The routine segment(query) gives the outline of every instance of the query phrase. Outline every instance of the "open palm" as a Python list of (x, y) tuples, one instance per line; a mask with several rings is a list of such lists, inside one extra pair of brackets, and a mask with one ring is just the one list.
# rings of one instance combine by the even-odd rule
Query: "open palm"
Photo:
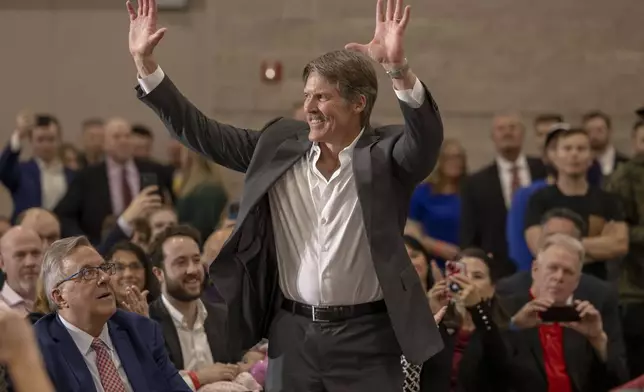
[(376, 27), (373, 39), (370, 43), (366, 44), (350, 43), (345, 46), (346, 49), (360, 52), (367, 55), (377, 62), (384, 65), (389, 64), (402, 64), (405, 60), (403, 45), (403, 40), (404, 32), (410, 17), (410, 7), (405, 5), (404, 9), (402, 0), (387, 0), (386, 9), (383, 13), (383, 2), (386, 0), (378, 0), (376, 14)]
[(143, 57), (150, 56), (156, 46), (160, 42), (167, 29), (157, 27), (157, 9), (156, 0), (138, 0), (138, 7), (137, 11), (129, 0), (127, 0), (127, 7), (130, 18), (129, 41), (129, 45), (130, 53), (134, 56), (139, 56)]

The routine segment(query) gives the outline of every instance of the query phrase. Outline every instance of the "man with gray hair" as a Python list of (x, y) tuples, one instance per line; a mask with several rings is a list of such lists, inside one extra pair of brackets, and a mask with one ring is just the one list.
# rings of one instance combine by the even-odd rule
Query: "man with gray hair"
[(110, 284), (110, 280), (115, 271), (115, 264), (106, 263), (85, 237), (69, 237), (54, 242), (44, 255), (41, 276), (52, 313), (39, 320), (34, 327), (49, 375), (58, 391), (137, 392), (153, 390), (167, 392), (189, 392), (190, 390), (168, 358), (160, 327), (153, 321), (137, 314), (117, 309), (113, 290)]
[[(137, 9), (128, 1), (130, 21), (129, 46), (138, 74), (137, 96), (161, 118), (172, 136), (190, 148), (231, 169), (245, 173), (245, 186), (235, 230), (210, 268), (210, 276), (229, 306), (231, 329), (241, 331), (243, 350), (265, 337), (270, 339), (266, 391), (400, 391), (403, 383), (400, 352), (412, 363), (421, 364), (444, 347), (415, 270), (406, 253), (402, 237), (410, 196), (415, 186), (432, 172), (443, 138), (443, 126), (435, 101), (407, 63), (403, 41), (411, 10), (400, 0), (377, 0), (375, 37), (367, 44), (347, 44), (344, 49), (326, 53), (308, 63), (302, 71), (304, 107), (307, 122), (278, 118), (268, 123), (260, 132), (227, 125), (206, 117), (180, 92), (154, 58), (154, 51), (167, 29), (157, 27), (157, 9), (155, 0), (139, 0)], [(370, 119), (379, 87), (374, 61), (381, 65), (391, 80), (405, 124), (373, 128)]]
[[(531, 390), (583, 391), (592, 390), (608, 390), (628, 380), (621, 334), (608, 333), (601, 314), (587, 299), (573, 297), (580, 280), (585, 252), (583, 244), (576, 238), (563, 234), (552, 234), (541, 241), (532, 270), (532, 286), (528, 292), (518, 294), (508, 299), (509, 311), (514, 315), (511, 320), (511, 328), (519, 333), (520, 338), (516, 340), (517, 366), (527, 372), (521, 376), (530, 379)], [(548, 310), (559, 313), (546, 322), (542, 320)], [(535, 361), (534, 353), (539, 353)], [(560, 316), (565, 312), (567, 317)]]

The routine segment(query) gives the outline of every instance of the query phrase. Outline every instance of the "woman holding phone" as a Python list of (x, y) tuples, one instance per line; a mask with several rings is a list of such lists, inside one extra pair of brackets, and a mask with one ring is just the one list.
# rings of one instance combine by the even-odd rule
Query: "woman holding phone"
[(500, 332), (508, 327), (509, 319), (495, 295), (494, 282), (490, 274), (491, 257), (481, 249), (471, 248), (460, 252), (455, 262), (450, 263), (446, 277), (433, 285), (428, 294), (431, 308), (434, 312), (449, 303), (447, 313), (439, 326), (445, 345), (444, 350), (423, 364), (420, 380), (420, 391), (443, 392), (461, 391), (498, 392), (515, 390), (510, 363), (510, 356)]

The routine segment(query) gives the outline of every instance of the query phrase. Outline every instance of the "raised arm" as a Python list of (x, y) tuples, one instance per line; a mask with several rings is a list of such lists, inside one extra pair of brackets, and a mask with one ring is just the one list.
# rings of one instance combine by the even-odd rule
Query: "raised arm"
[(208, 118), (187, 99), (181, 93), (158, 65), (153, 56), (153, 51), (165, 34), (166, 28), (157, 28), (157, 9), (156, 0), (139, 0), (137, 10), (128, 0), (127, 5), (130, 19), (129, 48), (138, 72), (139, 84), (137, 88), (138, 97), (158, 115), (172, 136), (193, 150), (211, 158), (217, 163), (236, 171), (245, 172), (250, 162), (260, 134), (261, 133), (224, 124)]
[(354, 43), (348, 44), (346, 48), (364, 53), (383, 66), (392, 80), (393, 87), (396, 92), (405, 121), (405, 131), (394, 147), (393, 156), (398, 167), (401, 179), (408, 183), (416, 184), (429, 175), (435, 165), (443, 139), (443, 127), (441, 118), (436, 104), (428, 91), (409, 67), (403, 48), (404, 33), (410, 17), (410, 6), (403, 7), (403, 0), (386, 0), (386, 7), (382, 6), (385, 0), (378, 0), (376, 14), (376, 28), (372, 41), (366, 45)]

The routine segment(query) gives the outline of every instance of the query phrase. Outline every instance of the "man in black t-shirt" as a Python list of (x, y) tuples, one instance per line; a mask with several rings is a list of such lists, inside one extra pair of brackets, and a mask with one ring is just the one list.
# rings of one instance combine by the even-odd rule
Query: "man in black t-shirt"
[(536, 250), (541, 233), (540, 223), (543, 214), (553, 208), (568, 208), (581, 216), (586, 224), (583, 242), (587, 255), (583, 271), (606, 280), (607, 272), (605, 262), (617, 259), (625, 255), (628, 250), (628, 231), (623, 210), (617, 197), (604, 191), (600, 188), (588, 184), (586, 175), (592, 163), (592, 155), (588, 136), (583, 129), (573, 128), (562, 132), (556, 143), (554, 163), (558, 172), (556, 184), (538, 190), (530, 199), (525, 219), (525, 231), (526, 241), (533, 254)]

